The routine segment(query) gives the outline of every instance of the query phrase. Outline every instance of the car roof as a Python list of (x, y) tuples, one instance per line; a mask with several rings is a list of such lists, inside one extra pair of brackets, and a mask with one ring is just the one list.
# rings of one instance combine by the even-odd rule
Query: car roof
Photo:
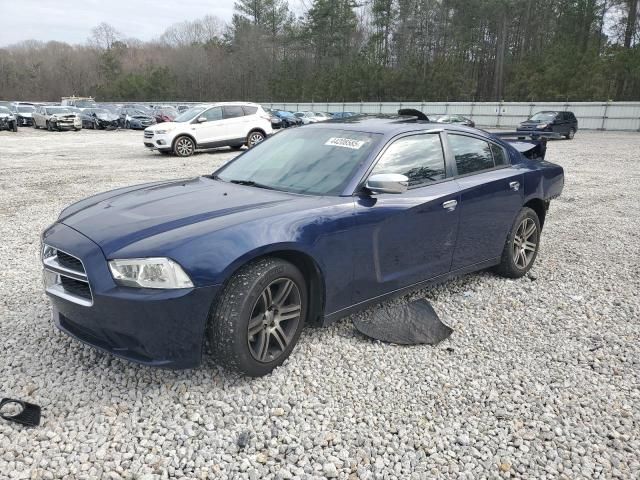
[(339, 128), (345, 130), (349, 130), (388, 135), (395, 135), (411, 131), (435, 129), (440, 130), (445, 129), (455, 131), (467, 132), (481, 135), (487, 137), (491, 136), (487, 132), (457, 124), (445, 124), (422, 120), (417, 120), (416, 117), (393, 115), (359, 115), (357, 116), (333, 119), (324, 122), (307, 125), (305, 128)]

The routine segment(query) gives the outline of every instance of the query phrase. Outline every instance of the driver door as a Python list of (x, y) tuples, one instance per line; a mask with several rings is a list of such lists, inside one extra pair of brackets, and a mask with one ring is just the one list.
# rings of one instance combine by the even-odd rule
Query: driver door
[(204, 147), (211, 146), (215, 146), (216, 143), (224, 139), (225, 131), (222, 111), (222, 107), (212, 107), (199, 115), (198, 117), (193, 120), (192, 130), (197, 144)]
[(356, 218), (362, 231), (361, 243), (356, 250), (354, 297), (355, 303), (448, 273), (450, 269), (456, 241), (459, 216), (457, 205), (459, 201), (459, 187), (447, 172), (440, 133), (418, 133), (402, 137), (390, 144), (382, 154), (371, 174), (386, 173), (397, 173), (409, 177), (409, 190), (400, 194), (361, 195), (356, 202)]

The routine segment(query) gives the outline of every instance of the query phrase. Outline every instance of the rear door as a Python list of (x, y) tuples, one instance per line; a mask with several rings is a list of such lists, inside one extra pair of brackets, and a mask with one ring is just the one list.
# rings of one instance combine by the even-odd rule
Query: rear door
[(234, 141), (243, 142), (248, 132), (246, 125), (245, 115), (242, 106), (236, 105), (228, 105), (222, 107), (223, 111), (223, 117), (225, 137), (224, 141)]
[(451, 267), (452, 271), (461, 269), (500, 257), (505, 241), (523, 201), (522, 186), (523, 174), (511, 166), (507, 150), (500, 145), (484, 138), (465, 133), (449, 131), (446, 136), (449, 152), (455, 162), (455, 181), (460, 190), (460, 222)]
[(356, 259), (354, 290), (354, 303), (447, 273), (450, 268), (456, 237), (458, 222), (458, 186), (451, 176), (447, 174), (441, 136), (438, 132), (407, 135), (395, 140), (384, 150), (370, 175), (395, 172), (409, 177), (409, 190), (401, 194), (390, 194), (364, 195), (356, 199), (356, 218), (359, 224), (362, 242), (356, 250)]

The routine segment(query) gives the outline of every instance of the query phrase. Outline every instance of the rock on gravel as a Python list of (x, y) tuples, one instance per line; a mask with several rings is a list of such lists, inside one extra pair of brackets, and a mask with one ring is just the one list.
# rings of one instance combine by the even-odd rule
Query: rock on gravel
[(638, 478), (640, 474), (640, 295), (640, 243), (637, 238), (640, 227), (640, 134), (579, 132), (574, 141), (550, 141), (548, 157), (566, 168), (565, 194), (553, 203), (544, 229), (540, 254), (531, 276), (513, 282), (485, 272), (454, 280), (431, 291), (418, 291), (399, 301), (426, 296), (455, 333), (439, 346), (400, 347), (369, 340), (356, 332), (348, 318), (327, 329), (307, 329), (290, 359), (270, 376), (254, 380), (230, 375), (208, 362), (198, 370), (174, 372), (141, 367), (98, 352), (56, 331), (50, 323), (50, 307), (40, 284), (39, 235), (65, 205), (96, 192), (135, 183), (207, 173), (236, 154), (226, 150), (179, 159), (145, 151), (140, 133), (91, 131), (57, 133), (22, 129), (16, 134), (0, 131), (0, 339), (0, 395), (21, 398), (42, 405), (42, 425), (30, 430), (0, 420), (0, 478), (102, 479), (220, 478), (370, 479), (477, 478)]

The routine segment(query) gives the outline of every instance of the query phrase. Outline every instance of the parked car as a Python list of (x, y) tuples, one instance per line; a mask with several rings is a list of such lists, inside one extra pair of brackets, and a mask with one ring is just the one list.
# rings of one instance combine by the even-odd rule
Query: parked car
[[(543, 142), (506, 142), (489, 133), (455, 125), (394, 118), (361, 118), (345, 123), (319, 123), (303, 128), (286, 129), (225, 164), (211, 175), (127, 187), (93, 196), (67, 207), (42, 236), (45, 289), (53, 304), (53, 319), (58, 328), (88, 344), (129, 360), (167, 368), (191, 368), (201, 363), (206, 336), (217, 361), (230, 369), (252, 376), (265, 375), (290, 355), (306, 323), (328, 325), (342, 317), (396, 295), (466, 273), (491, 267), (504, 277), (522, 278), (535, 262), (550, 200), (560, 195), (564, 182), (563, 167), (526, 157)], [(181, 119), (188, 132), (202, 118), (219, 117), (226, 104), (189, 112), (196, 123)]]
[(235, 102), (226, 102), (194, 107), (184, 112), (173, 121), (146, 128), (144, 134), (144, 145), (149, 148), (157, 150), (163, 153), (173, 153), (179, 156), (191, 156), (197, 149), (229, 146), (238, 150), (244, 145), (251, 147), (262, 141), (273, 132), (270, 116), (259, 104)]
[(277, 110), (273, 110), (272, 113), (276, 116), (282, 120), (283, 127), (287, 128), (295, 126), (299, 126), (303, 125), (303, 120), (295, 115), (289, 111)]
[(82, 127), (82, 121), (79, 114), (64, 106), (50, 106), (42, 105), (37, 107), (33, 114), (33, 125), (36, 129), (41, 128), (46, 128), (50, 131), (56, 130), (60, 131), (65, 130), (72, 130), (79, 131)]
[(82, 128), (99, 129), (114, 129), (119, 127), (120, 121), (120, 116), (103, 108), (87, 108), (81, 110)]
[(177, 111), (174, 107), (170, 106), (162, 106), (154, 109), (153, 114), (157, 123), (168, 122), (172, 122), (179, 115)]
[(435, 117), (435, 121), (438, 123), (457, 124), (463, 125), (471, 127), (475, 127), (475, 122), (468, 118), (461, 115), (440, 115)]
[(577, 119), (573, 113), (568, 111), (542, 111), (535, 114), (525, 121), (521, 123), (517, 130), (519, 132), (529, 133), (534, 132), (551, 132), (569, 139), (573, 139), (578, 129), (578, 123)]
[(144, 129), (157, 123), (152, 113), (139, 109), (139, 107), (124, 107), (119, 111), (120, 126), (127, 129)]
[(0, 101), (0, 106), (7, 108), (11, 110), (13, 108), (14, 104), (14, 102), (8, 101)]
[(307, 124), (321, 122), (329, 119), (329, 118), (319, 114), (315, 112), (307, 111), (303, 111), (299, 112), (296, 112), (294, 115), (302, 120), (303, 124)]
[(33, 114), (35, 110), (35, 105), (28, 103), (18, 102), (13, 105), (11, 109), (15, 116), (17, 120), (18, 126), (33, 126)]
[(348, 112), (334, 112), (330, 115), (332, 115), (332, 119), (337, 119), (346, 118), (358, 115), (356, 112), (350, 112), (346, 111)]
[(13, 113), (9, 108), (0, 105), (0, 130), (9, 130), (14, 132), (18, 132), (18, 125), (17, 120)]

